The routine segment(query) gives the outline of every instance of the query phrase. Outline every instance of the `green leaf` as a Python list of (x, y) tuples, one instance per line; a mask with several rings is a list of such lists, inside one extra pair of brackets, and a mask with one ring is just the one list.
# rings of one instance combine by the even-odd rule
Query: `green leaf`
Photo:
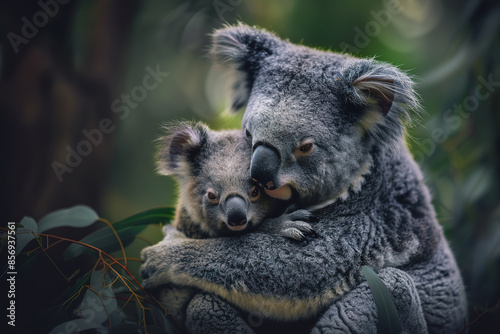
[(372, 268), (367, 266), (362, 266), (362, 271), (368, 283), (373, 295), (377, 309), (378, 316), (377, 333), (387, 333), (392, 334), (401, 333), (402, 329), (400, 318), (391, 296), (386, 286)]
[(38, 229), (40, 234), (52, 228), (64, 226), (83, 228), (89, 226), (100, 218), (94, 210), (87, 206), (82, 205), (78, 205), (67, 209), (58, 210), (51, 213), (43, 217), (38, 223)]
[(102, 324), (108, 320), (108, 315), (109, 315), (118, 310), (117, 300), (114, 293), (112, 285), (111, 286), (112, 280), (109, 275), (101, 270), (96, 270), (92, 272), (90, 283), (92, 289), (87, 290), (80, 306), (80, 314), (82, 318), (97, 325)]
[[(175, 208), (171, 207), (161, 207), (148, 210), (142, 212), (124, 219), (113, 224), (113, 226), (118, 234), (124, 246), (124, 247), (131, 243), (140, 232), (146, 227), (151, 224), (166, 223), (170, 222), (174, 218)], [(98, 248), (107, 253), (121, 249), (119, 243), (115, 235), (108, 225), (90, 234), (80, 241)], [(73, 244), (64, 252), (64, 258), (67, 260), (75, 257), (81, 254), (94, 252), (96, 251), (78, 244)]]
[(24, 227), (18, 227), (16, 230), (16, 256), (20, 254), (21, 252), (31, 240), (35, 239), (35, 235), (33, 235), (38, 233), (38, 227), (35, 220), (33, 218), (25, 216), (19, 223)]
[[(76, 331), (80, 333), (81, 332), (92, 329), (100, 330), (103, 332), (107, 329), (102, 325), (97, 324), (94, 322), (90, 322), (86, 319), (73, 319), (61, 324), (51, 330), (49, 334), (54, 334), (72, 332)], [(66, 330), (69, 328), (71, 331)], [(93, 331), (96, 332), (98, 331)]]

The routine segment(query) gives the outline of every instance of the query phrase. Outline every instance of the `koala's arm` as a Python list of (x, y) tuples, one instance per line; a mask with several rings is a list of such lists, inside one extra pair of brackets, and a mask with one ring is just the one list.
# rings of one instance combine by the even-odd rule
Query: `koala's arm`
[(296, 243), (278, 235), (254, 232), (237, 237), (228, 237), (209, 239), (189, 239), (173, 228), (167, 228), (165, 240), (156, 245), (144, 249), (142, 255), (144, 262), (142, 270), (144, 288), (152, 288), (169, 283), (177, 285), (195, 287), (208, 292), (214, 293), (248, 311), (260, 312), (266, 317), (283, 320), (293, 320), (319, 312), (358, 283), (363, 256), (355, 248), (359, 246), (356, 237), (335, 240), (325, 235), (320, 238), (315, 238), (305, 245)]
[[(363, 281), (351, 291), (347, 292), (341, 299), (331, 304), (314, 325), (312, 330), (306, 330), (314, 334), (325, 333), (342, 333), (361, 334), (377, 333), (378, 313), (373, 296), (367, 282)], [(264, 320), (259, 313), (243, 316), (236, 309), (220, 298), (210, 293), (199, 293), (191, 301), (187, 309), (186, 327), (189, 333), (252, 333), (260, 327)], [(427, 333), (427, 327), (421, 305), (420, 299), (414, 282), (408, 274), (395, 268), (386, 268), (379, 271), (379, 276), (388, 289), (395, 304), (404, 333), (420, 334)]]

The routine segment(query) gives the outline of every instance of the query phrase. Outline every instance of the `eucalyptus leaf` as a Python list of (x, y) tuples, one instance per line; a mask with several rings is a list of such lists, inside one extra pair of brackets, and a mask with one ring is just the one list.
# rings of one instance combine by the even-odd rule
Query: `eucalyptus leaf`
[(50, 334), (69, 333), (79, 333), (86, 330), (93, 329), (104, 329), (105, 327), (101, 325), (97, 325), (93, 322), (86, 319), (74, 319), (63, 323), (58, 325), (58, 326), (51, 330)]
[(53, 228), (65, 226), (70, 227), (74, 227), (83, 228), (88, 226), (94, 223), (99, 217), (95, 211), (89, 207), (84, 205), (79, 205), (69, 208), (55, 211), (43, 217), (38, 223), (39, 234), (43, 232)]
[(19, 255), (29, 242), (36, 238), (34, 234), (38, 234), (38, 227), (35, 220), (33, 218), (25, 216), (22, 219), (19, 224), (23, 226), (16, 229), (16, 256)]
[[(140, 232), (150, 224), (167, 223), (171, 221), (174, 217), (175, 212), (175, 208), (169, 207), (162, 207), (148, 210), (124, 219), (113, 224), (113, 226), (124, 246), (124, 247), (131, 243)], [(108, 225), (90, 234), (81, 240), (82, 243), (91, 245), (107, 253), (120, 250), (120, 245), (114, 233)], [(63, 256), (67, 260), (82, 254), (95, 252), (95, 250), (79, 244), (73, 244), (67, 248)]]
[(108, 315), (110, 315), (117, 310), (117, 302), (112, 289), (110, 277), (101, 270), (97, 270), (92, 273), (90, 283), (91, 289), (89, 288), (86, 292), (79, 308), (78, 314), (90, 327), (87, 328), (99, 328), (106, 325), (108, 319)]
[(372, 268), (366, 266), (362, 266), (362, 271), (368, 283), (374, 297), (375, 303), (377, 308), (378, 318), (377, 330), (380, 334), (384, 333), (391, 334), (402, 333), (402, 328), (400, 318), (391, 296), (386, 286)]

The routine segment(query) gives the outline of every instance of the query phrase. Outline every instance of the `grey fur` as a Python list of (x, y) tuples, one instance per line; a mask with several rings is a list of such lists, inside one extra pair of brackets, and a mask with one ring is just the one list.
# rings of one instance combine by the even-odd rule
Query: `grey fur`
[[(377, 312), (374, 302), (373, 295), (369, 287), (367, 282), (362, 282), (352, 291), (348, 293), (342, 298), (340, 302), (335, 303), (320, 317), (310, 334), (329, 333), (377, 333)], [(392, 297), (396, 302), (396, 306), (401, 321), (403, 333), (414, 334), (427, 333), (427, 326), (422, 311), (418, 293), (410, 276), (403, 271), (393, 268), (385, 268), (380, 271), (379, 276), (387, 287), (388, 287)]]
[[(280, 164), (276, 169), (277, 189), (291, 189), (292, 199), (298, 207), (311, 209), (319, 222), (310, 224), (320, 237), (300, 245), (261, 230), (235, 238), (224, 238), (193, 241), (168, 232), (162, 242), (143, 251), (144, 264), (142, 270), (145, 287), (152, 288), (166, 283), (185, 284), (215, 294), (249, 312), (258, 312), (268, 319), (295, 321), (322, 315), (313, 329), (314, 333), (329, 332), (329, 328), (345, 327), (349, 333), (373, 332), (374, 308), (360, 271), (362, 265), (372, 266), (393, 289), (406, 292), (395, 296), (396, 305), (406, 305), (400, 300), (411, 300), (406, 318), (412, 321), (410, 328), (419, 328), (424, 318), (429, 333), (456, 333), (462, 328), (466, 319), (466, 304), (463, 284), (455, 261), (438, 223), (421, 173), (403, 142), (404, 121), (419, 108), (411, 79), (397, 68), (372, 60), (358, 59), (347, 55), (315, 50), (283, 41), (270, 33), (240, 24), (214, 32), (213, 52), (215, 59), (236, 73), (234, 110), (247, 105), (243, 120), (243, 132), (248, 134), (254, 150), (261, 145), (271, 148), (279, 158)], [(304, 155), (298, 151), (304, 141), (313, 143), (313, 148)], [(282, 192), (267, 190), (272, 196), (282, 196)], [(352, 305), (361, 305), (359, 313)]]

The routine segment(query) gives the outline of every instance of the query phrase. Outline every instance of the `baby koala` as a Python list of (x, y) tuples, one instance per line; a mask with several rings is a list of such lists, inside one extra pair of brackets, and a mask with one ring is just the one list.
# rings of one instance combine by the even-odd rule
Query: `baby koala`
[(213, 131), (202, 123), (180, 122), (166, 127), (168, 134), (159, 139), (160, 150), (157, 156), (159, 174), (174, 176), (179, 183), (179, 197), (173, 226), (190, 238), (203, 238), (225, 236), (253, 229), (269, 217), (275, 217), (266, 224), (265, 231), (278, 234), (299, 241), (305, 239), (305, 235), (313, 233), (311, 226), (306, 222), (312, 217), (308, 211), (303, 210), (279, 216), (286, 209), (287, 202), (269, 197), (250, 179), (251, 148), (241, 130)]
[[(159, 139), (160, 150), (157, 156), (159, 174), (174, 176), (179, 183), (179, 196), (175, 219), (172, 225), (179, 231), (191, 238), (204, 238), (225, 236), (246, 232), (265, 222), (259, 227), (259, 231), (280, 235), (295, 240), (301, 241), (315, 233), (308, 223), (312, 217), (308, 210), (300, 210), (289, 213), (283, 213), (288, 203), (268, 196), (250, 179), (251, 148), (241, 130), (213, 131), (202, 123), (180, 122), (166, 127), (167, 135)], [(166, 305), (170, 317), (182, 328), (197, 324), (185, 324), (186, 308), (198, 291), (192, 288), (168, 285), (162, 287), (155, 293), (160, 301)], [(230, 308), (231, 306), (223, 304), (223, 307)], [(173, 228), (167, 225), (166, 229)]]

